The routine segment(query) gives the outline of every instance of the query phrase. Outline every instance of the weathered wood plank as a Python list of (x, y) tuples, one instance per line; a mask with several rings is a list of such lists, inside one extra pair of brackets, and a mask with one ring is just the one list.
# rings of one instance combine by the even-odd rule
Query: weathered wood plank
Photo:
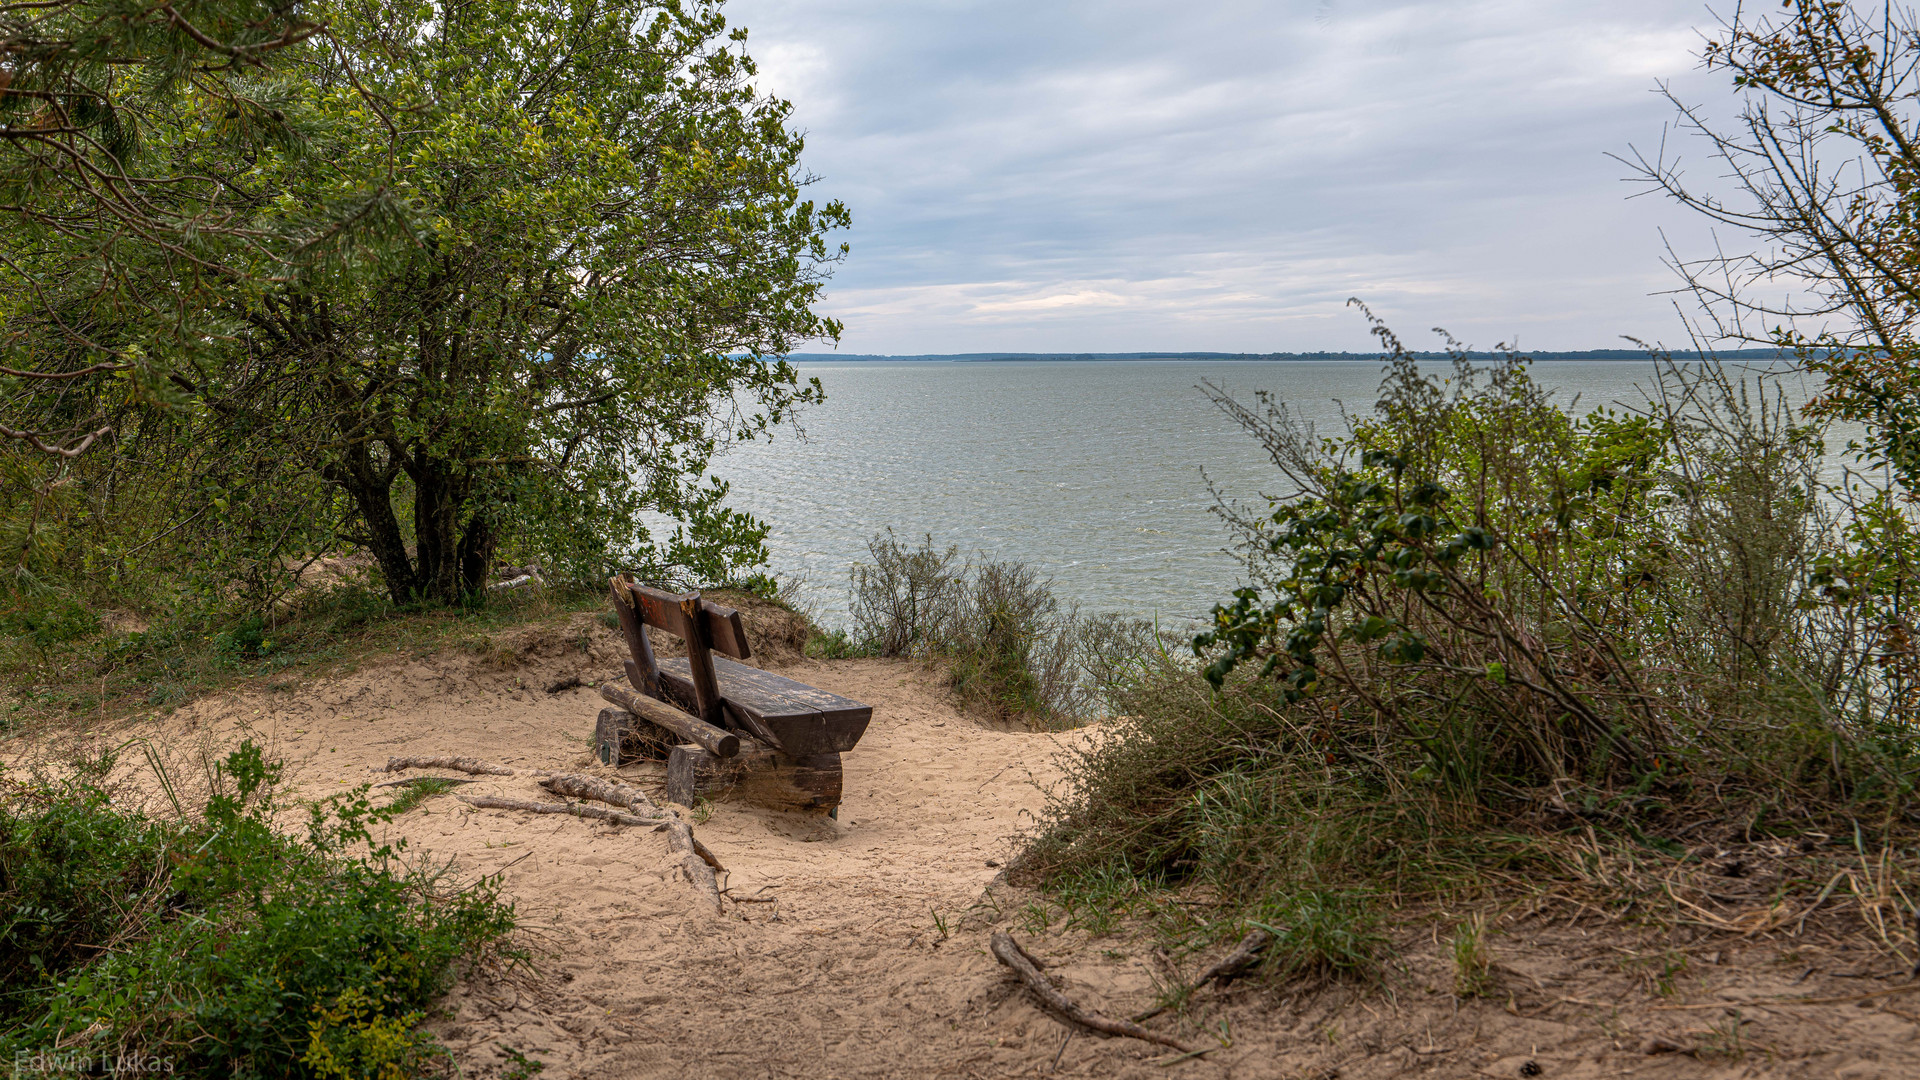
[[(696, 623), (705, 629), (711, 648), (734, 659), (749, 659), (750, 652), (742, 617), (737, 610), (700, 598), (698, 593), (680, 594), (629, 583), (628, 588), (642, 621), (683, 639), (690, 639)], [(698, 604), (694, 612), (687, 611), (683, 605), (689, 598)]]
[(684, 745), (671, 749), (668, 761), (668, 801), (690, 806), (699, 797), (739, 799), (778, 809), (828, 811), (838, 806), (843, 795), (843, 773), (840, 754), (826, 754), (796, 758), (755, 740), (743, 740), (742, 752), (734, 758), (721, 759), (696, 746)]
[(659, 691), (658, 668), (640, 613), (633, 603), (632, 590), (635, 586), (631, 578), (623, 574), (610, 579), (610, 592), (613, 605), (632, 658), (627, 664), (629, 679), (632, 685), (646, 693), (657, 695)]
[(723, 720), (721, 696), (718, 689), (711, 647), (711, 633), (700, 616), (700, 600), (696, 593), (682, 598), (680, 607), (689, 630), (686, 640), (686, 661), (697, 704), (697, 715), (708, 724), (718, 725)]
[(629, 686), (615, 682), (602, 683), (598, 690), (604, 699), (641, 718), (668, 730), (681, 739), (693, 742), (722, 757), (737, 755), (740, 743), (739, 736), (694, 717), (669, 704), (636, 692)]
[[(872, 707), (779, 675), (716, 657), (714, 664), (719, 693), (736, 725), (794, 756), (845, 752), (853, 749), (871, 721)], [(693, 696), (694, 690), (687, 662), (672, 658), (661, 663), (661, 681), (667, 693)]]

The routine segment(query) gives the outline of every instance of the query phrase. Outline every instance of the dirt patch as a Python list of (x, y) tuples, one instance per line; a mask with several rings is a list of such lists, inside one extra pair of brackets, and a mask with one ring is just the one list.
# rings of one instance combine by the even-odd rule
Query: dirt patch
[[(1214, 956), (1173, 957), (1142, 936), (1085, 937), (1045, 918), (1035, 896), (991, 885), (1055, 772), (1053, 756), (1096, 732), (1050, 735), (988, 729), (963, 715), (935, 676), (902, 661), (787, 662), (788, 675), (875, 705), (874, 724), (846, 761), (846, 798), (837, 821), (721, 803), (696, 830), (726, 865), (727, 912), (703, 914), (658, 833), (468, 806), (456, 796), (486, 793), (545, 800), (532, 769), (607, 771), (587, 751), (599, 698), (590, 685), (546, 692), (570, 679), (592, 683), (617, 671), (624, 647), (595, 614), (556, 625), (493, 635), (429, 654), (395, 653), (311, 682), (273, 681), (185, 706), (172, 716), (91, 734), (103, 746), (141, 735), (179, 761), (252, 733), (289, 764), (292, 785), (312, 797), (371, 780), (389, 755), (464, 754), (519, 769), (429, 800), (394, 823), (417, 855), (448, 861), (459, 879), (499, 873), (541, 958), (535, 974), (461, 985), (436, 1027), (469, 1077), (504, 1075), (507, 1046), (548, 1064), (542, 1077), (892, 1077), (909, 1076), (1470, 1077), (1896, 1077), (1920, 1075), (1920, 992), (1861, 936), (1824, 935), (1817, 924), (1744, 937), (1698, 926), (1656, 935), (1559, 904), (1510, 911), (1493, 924), (1487, 996), (1455, 998), (1445, 912), (1406, 913), (1384, 987), (1241, 988), (1203, 993), (1188, 1013), (1152, 1023), (1208, 1055), (1169, 1065), (1164, 1048), (1069, 1031), (1037, 1007), (985, 950), (992, 929), (1010, 929), (1071, 998), (1119, 1017), (1151, 1006), (1159, 987), (1193, 975)], [(791, 628), (753, 637), (760, 662), (798, 650)], [(619, 769), (620, 778), (659, 791), (659, 766)], [(33, 752), (15, 739), (9, 757)]]

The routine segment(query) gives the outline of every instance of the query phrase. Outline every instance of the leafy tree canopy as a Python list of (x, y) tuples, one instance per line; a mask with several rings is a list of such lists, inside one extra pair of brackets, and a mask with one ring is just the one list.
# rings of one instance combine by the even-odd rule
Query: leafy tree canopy
[[(808, 201), (788, 104), (757, 92), (752, 61), (714, 3), (500, 0), (448, 4), (345, 0), (314, 11), (326, 27), (253, 82), (243, 103), (186, 90), (152, 112), (146, 145), (180, 174), (213, 177), (253, 230), (223, 250), (225, 278), (204, 293), (216, 330), (200, 334), (165, 379), (174, 409), (102, 392), (93, 402), (117, 428), (121, 474), (109, 499), (167, 496), (166, 519), (214, 565), (240, 569), (256, 594), (272, 594), (290, 559), (350, 542), (372, 553), (394, 598), (453, 601), (481, 587), (499, 546), (584, 578), (617, 561), (660, 577), (723, 578), (760, 558), (764, 527), (720, 505), (726, 487), (703, 482), (711, 455), (724, 440), (755, 435), (821, 394), (777, 358), (805, 338), (838, 336), (839, 325), (811, 310), (831, 264), (846, 251), (826, 236), (849, 221), (843, 206)], [(126, 274), (151, 294), (178, 286), (163, 260), (129, 261)], [(662, 539), (644, 527), (650, 512), (679, 523)], [(228, 139), (225, 129), (250, 125), (275, 138)]]

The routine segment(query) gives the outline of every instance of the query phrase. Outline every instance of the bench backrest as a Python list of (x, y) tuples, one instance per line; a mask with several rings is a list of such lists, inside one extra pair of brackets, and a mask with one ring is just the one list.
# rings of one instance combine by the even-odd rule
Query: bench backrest
[(736, 659), (748, 659), (750, 652), (740, 612), (703, 599), (698, 592), (679, 594), (640, 585), (625, 573), (610, 579), (612, 600), (633, 658), (625, 664), (631, 685), (637, 690), (666, 701), (668, 697), (644, 627), (652, 625), (686, 641), (690, 673), (695, 692), (694, 712), (709, 724), (720, 724), (721, 704), (711, 655), (714, 651)]

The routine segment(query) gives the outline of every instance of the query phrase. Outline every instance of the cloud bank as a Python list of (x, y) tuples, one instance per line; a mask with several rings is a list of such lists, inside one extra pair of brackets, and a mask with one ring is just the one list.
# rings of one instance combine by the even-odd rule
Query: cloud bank
[(1424, 348), (1427, 326), (1443, 325), (1480, 347), (1507, 340), (1543, 350), (1615, 347), (1621, 334), (1677, 338), (1659, 229), (1682, 245), (1706, 242), (1700, 228), (1621, 181), (1627, 170), (1605, 154), (1658, 143), (1671, 114), (1654, 83), (1668, 78), (1685, 98), (1732, 107), (1728, 89), (1695, 68), (1705, 8), (1650, 0), (1427, 2), (1376, 0), (1199, 0), (1177, 5), (1111, 0), (730, 0), (729, 21), (747, 27), (764, 88), (794, 102), (818, 196), (845, 200), (854, 212), (851, 258), (836, 272), (824, 309), (846, 323), (843, 352), (1366, 349), (1366, 324), (1343, 303), (1357, 295)]

